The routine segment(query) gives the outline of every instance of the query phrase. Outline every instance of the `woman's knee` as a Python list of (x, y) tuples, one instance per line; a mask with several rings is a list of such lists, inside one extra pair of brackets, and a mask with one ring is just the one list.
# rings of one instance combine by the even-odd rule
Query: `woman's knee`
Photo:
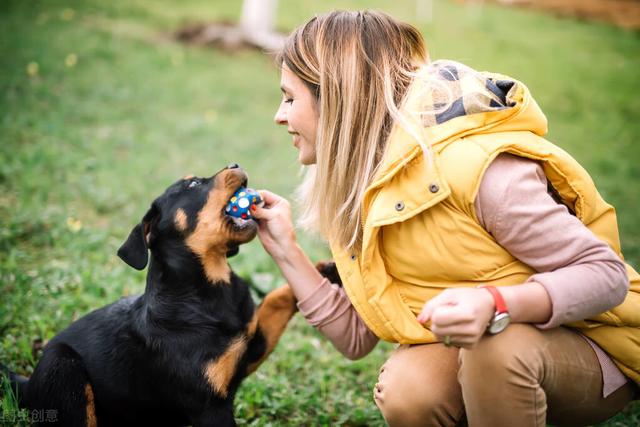
[[(525, 421), (529, 425), (544, 425), (546, 400), (540, 384), (543, 368), (543, 346), (536, 328), (530, 325), (514, 324), (499, 334), (483, 337), (474, 348), (461, 350), (459, 357), (460, 366), (458, 377), (461, 386), (466, 412), (470, 425), (524, 425)], [(505, 405), (495, 405), (502, 401)]]
[(436, 389), (427, 387), (416, 390), (401, 376), (393, 377), (391, 372), (386, 378), (379, 378), (374, 388), (373, 396), (375, 402), (387, 423), (392, 426), (433, 425), (437, 424), (426, 422), (430, 419), (443, 418), (442, 414), (446, 414), (448, 405), (447, 398)]
[(374, 388), (374, 399), (387, 423), (391, 426), (400, 425), (404, 426), (421, 425), (454, 425), (463, 414), (462, 396), (456, 379), (457, 363), (457, 349), (446, 349), (439, 345), (402, 347), (396, 351), (380, 370), (378, 381)]
[(542, 344), (541, 333), (534, 326), (521, 324), (514, 324), (498, 335), (488, 335), (482, 338), (478, 344), (472, 349), (461, 349), (459, 356), (460, 368), (458, 378), (462, 386), (474, 380), (483, 381), (490, 377), (493, 383), (518, 377), (525, 377), (529, 379), (539, 376), (543, 368)]

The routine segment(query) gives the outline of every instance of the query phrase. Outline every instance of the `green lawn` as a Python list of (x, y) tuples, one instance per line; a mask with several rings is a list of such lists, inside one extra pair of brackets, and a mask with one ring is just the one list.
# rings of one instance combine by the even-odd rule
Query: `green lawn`
[[(238, 161), (250, 172), (252, 186), (290, 195), (300, 179), (295, 152), (285, 131), (273, 125), (272, 118), (280, 98), (278, 72), (266, 55), (251, 51), (229, 54), (202, 48), (185, 47), (173, 41), (172, 34), (183, 23), (196, 20), (237, 20), (241, 3), (221, 0), (144, 1), (140, 0), (4, 1), (0, 5), (0, 306), (0, 360), (22, 373), (29, 374), (39, 355), (31, 349), (36, 338), (49, 339), (72, 320), (119, 297), (142, 291), (144, 275), (127, 267), (114, 254), (151, 202), (169, 183), (186, 174), (209, 175), (231, 161)], [(551, 139), (574, 155), (591, 173), (605, 198), (617, 207), (625, 255), (632, 264), (640, 266), (640, 218), (636, 211), (640, 197), (640, 100), (639, 96), (640, 35), (604, 25), (556, 19), (539, 13), (488, 6), (481, 9), (436, 0), (433, 23), (416, 13), (415, 0), (337, 1), (280, 0), (277, 26), (287, 32), (314, 14), (336, 8), (378, 8), (420, 27), (427, 39), (432, 58), (458, 59), (476, 68), (503, 72), (525, 81), (549, 117)], [(393, 347), (383, 344), (361, 361), (348, 362), (298, 316), (269, 361), (241, 387), (236, 405), (240, 425), (383, 425), (370, 395), (379, 368)], [(235, 270), (267, 290), (282, 281), (275, 266), (256, 240), (245, 247), (231, 262)], [(313, 259), (328, 258), (327, 248), (307, 235), (301, 241)], [(640, 407), (633, 407), (608, 425), (640, 425)], [(0, 409), (11, 410), (11, 402), (4, 400)]]

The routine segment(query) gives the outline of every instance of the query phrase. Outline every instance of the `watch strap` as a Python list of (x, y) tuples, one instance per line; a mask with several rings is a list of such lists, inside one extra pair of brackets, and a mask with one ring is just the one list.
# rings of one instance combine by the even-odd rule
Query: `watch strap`
[(496, 287), (492, 286), (479, 286), (479, 288), (485, 289), (490, 292), (494, 300), (496, 314), (509, 313), (505, 302), (501, 294)]

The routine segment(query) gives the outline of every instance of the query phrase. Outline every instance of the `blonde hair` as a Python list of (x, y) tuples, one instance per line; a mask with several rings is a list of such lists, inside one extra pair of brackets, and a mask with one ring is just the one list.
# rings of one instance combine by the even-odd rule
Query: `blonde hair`
[(285, 65), (303, 81), (317, 98), (319, 110), (318, 132), (316, 142), (316, 164), (309, 167), (304, 180), (296, 194), (302, 208), (299, 224), (306, 229), (318, 232), (328, 240), (359, 251), (362, 243), (362, 201), (365, 190), (372, 181), (383, 156), (393, 122), (401, 119), (398, 108), (406, 94), (415, 71), (428, 62), (427, 49), (419, 31), (411, 25), (399, 22), (384, 13), (370, 11), (356, 12), (337, 11), (315, 17), (292, 32), (278, 56), (278, 62)]

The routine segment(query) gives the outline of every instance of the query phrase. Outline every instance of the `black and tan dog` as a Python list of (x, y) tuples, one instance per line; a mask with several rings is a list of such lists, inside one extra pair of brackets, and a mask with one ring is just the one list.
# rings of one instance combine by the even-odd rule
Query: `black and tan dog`
[(142, 296), (124, 298), (82, 317), (52, 339), (46, 346), (42, 357), (29, 379), (9, 374), (23, 406), (31, 409), (56, 410), (56, 420), (63, 426), (170, 426), (174, 425), (219, 426), (235, 425), (233, 413), (233, 399), (240, 382), (259, 365), (273, 349), (296, 308), (294, 296), (286, 285), (268, 294), (256, 311), (248, 286), (232, 272), (226, 258), (236, 253), (239, 245), (253, 239), (257, 230), (256, 222), (233, 219), (224, 215), (225, 205), (235, 191), (247, 181), (246, 173), (236, 165), (231, 165), (210, 178), (187, 177), (173, 184), (156, 200), (119, 250), (118, 255), (129, 265), (140, 270), (149, 265), (145, 292)]

